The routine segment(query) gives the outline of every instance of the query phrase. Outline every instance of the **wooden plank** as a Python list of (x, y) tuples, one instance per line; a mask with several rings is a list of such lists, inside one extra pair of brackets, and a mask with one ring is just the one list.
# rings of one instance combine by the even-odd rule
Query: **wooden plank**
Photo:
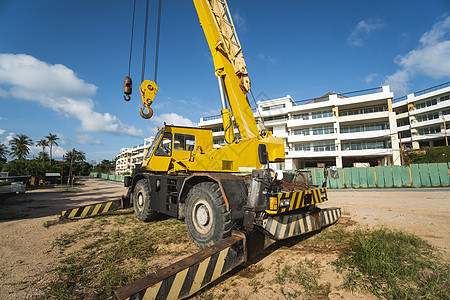
[(383, 169), (384, 169), (384, 173), (385, 187), (389, 188), (393, 187), (393, 180), (392, 167), (390, 166), (384, 166)]
[(360, 185), (361, 188), (367, 188), (368, 184), (367, 176), (367, 172), (369, 168), (363, 167), (359, 168), (356, 169), (358, 169)]
[(401, 166), (401, 170), (402, 184), (403, 187), (411, 187), (411, 180), (409, 166)]
[(352, 187), (354, 188), (358, 188), (360, 187), (360, 183), (359, 176), (358, 168), (351, 168), (352, 176)]
[(449, 169), (447, 163), (439, 163), (438, 166), (440, 181), (443, 186), (449, 186), (450, 184), (450, 180)]
[(429, 163), (428, 165), (431, 182), (431, 185), (434, 186), (440, 186), (441, 184), (441, 182), (439, 176), (439, 172), (438, 168), (437, 163)]
[(377, 166), (375, 167), (376, 175), (377, 187), (381, 187), (381, 188), (385, 187), (384, 176), (384, 170), (382, 166)]
[(422, 186), (430, 187), (431, 185), (430, 175), (429, 172), (428, 168), (428, 164), (419, 164), (420, 177), (421, 179)]
[(411, 164), (410, 167), (411, 172), (412, 182), (413, 187), (421, 187), (421, 179), (419, 170), (419, 166), (416, 164)]
[(370, 167), (366, 169), (367, 179), (368, 187), (376, 187), (375, 173), (375, 169), (372, 167)]
[(402, 187), (402, 181), (401, 170), (401, 166), (392, 166), (392, 171), (393, 177), (394, 187)]
[(348, 168), (344, 168), (345, 180), (344, 185), (345, 183), (345, 187), (349, 188), (352, 187), (352, 168), (350, 168), (346, 167)]

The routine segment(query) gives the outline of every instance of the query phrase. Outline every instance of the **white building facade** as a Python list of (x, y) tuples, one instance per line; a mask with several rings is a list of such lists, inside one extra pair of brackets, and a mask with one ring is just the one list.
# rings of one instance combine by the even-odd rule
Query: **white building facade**
[[(343, 94), (329, 93), (319, 98), (296, 102), (289, 96), (271, 100), (258, 102), (258, 108), (254, 113), (260, 128), (264, 127), (272, 132), (274, 136), (283, 138), (285, 145), (285, 163), (273, 167), (285, 170), (313, 167), (331, 166), (344, 167), (358, 165), (374, 166), (379, 165), (401, 165), (397, 128), (396, 115), (392, 108), (392, 101), (393, 95), (388, 86), (378, 88)], [(220, 116), (200, 118), (199, 126), (213, 129), (214, 145), (218, 146), (224, 143), (224, 132)]]
[(136, 164), (142, 164), (145, 152), (149, 147), (153, 141), (153, 137), (149, 137), (144, 139), (144, 143), (130, 148), (122, 148), (119, 153), (116, 157), (116, 175), (130, 174), (134, 168)]
[(426, 146), (443, 146), (448, 144), (446, 136), (450, 128), (450, 81), (449, 82), (424, 90), (393, 100), (393, 108), (396, 113), (398, 129), (403, 149), (419, 149)]

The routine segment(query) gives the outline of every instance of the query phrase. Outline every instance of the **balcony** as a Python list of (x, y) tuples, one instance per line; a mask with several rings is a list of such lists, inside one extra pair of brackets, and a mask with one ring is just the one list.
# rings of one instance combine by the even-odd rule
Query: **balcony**
[(335, 151), (326, 151), (316, 152), (312, 150), (308, 151), (288, 151), (288, 153), (286, 156), (286, 158), (299, 158), (306, 157), (304, 158), (319, 157), (335, 157), (337, 156), (337, 152)]
[(339, 119), (340, 123), (347, 122), (357, 121), (361, 122), (361, 121), (377, 119), (388, 118), (389, 116), (388, 112), (386, 111), (381, 112), (372, 113), (353, 115), (349, 116), (345, 116), (339, 117)]
[(337, 139), (337, 135), (335, 134), (324, 134), (322, 135), (289, 135), (288, 137), (288, 141), (289, 143), (302, 142), (313, 141), (332, 140)]
[(390, 130), (375, 130), (373, 131), (356, 132), (348, 133), (341, 133), (340, 135), (340, 139), (343, 140), (360, 140), (376, 138), (383, 137), (389, 137), (390, 135)]
[(336, 118), (334, 117), (325, 117), (327, 118), (310, 119), (306, 120), (300, 119), (295, 119), (289, 120), (287, 121), (287, 125), (289, 128), (292, 127), (302, 127), (314, 125), (332, 123), (336, 122)]
[(392, 149), (390, 148), (379, 148), (377, 149), (373, 149), (353, 150), (342, 150), (341, 153), (342, 156), (374, 156), (391, 155), (392, 153)]

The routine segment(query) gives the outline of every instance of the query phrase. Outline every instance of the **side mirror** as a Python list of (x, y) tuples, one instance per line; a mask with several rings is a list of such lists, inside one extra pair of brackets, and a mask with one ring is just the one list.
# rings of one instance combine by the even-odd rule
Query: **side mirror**
[(337, 179), (339, 178), (339, 174), (336, 166), (331, 166), (329, 170), (330, 170), (330, 174), (333, 179)]
[(268, 158), (268, 154), (266, 149), (266, 145), (264, 144), (259, 144), (258, 147), (258, 152), (259, 160), (262, 165), (264, 165), (268, 164), (269, 160)]

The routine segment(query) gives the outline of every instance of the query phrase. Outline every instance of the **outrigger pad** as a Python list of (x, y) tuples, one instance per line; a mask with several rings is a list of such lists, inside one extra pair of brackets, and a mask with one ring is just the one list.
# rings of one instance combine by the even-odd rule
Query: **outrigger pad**
[(263, 221), (263, 228), (266, 230), (277, 239), (284, 239), (318, 230), (335, 222), (341, 217), (341, 208), (326, 208), (314, 213), (299, 214), (279, 215), (274, 217), (270, 217)]
[(159, 270), (134, 282), (120, 288), (114, 291), (115, 297), (120, 300), (127, 299), (182, 299), (190, 296), (234, 268), (246, 261), (246, 239), (244, 234), (234, 235), (212, 246), (194, 254), (165, 268)]

